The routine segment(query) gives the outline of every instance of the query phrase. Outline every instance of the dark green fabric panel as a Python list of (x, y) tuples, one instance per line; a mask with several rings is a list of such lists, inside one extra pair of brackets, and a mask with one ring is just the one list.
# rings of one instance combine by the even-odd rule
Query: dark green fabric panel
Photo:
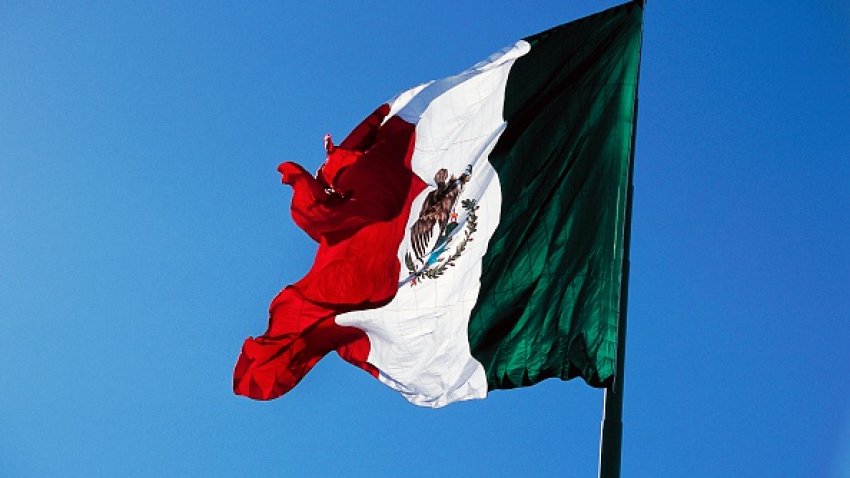
[(640, 48), (642, 7), (632, 2), (530, 37), (531, 51), (514, 64), (507, 83), (505, 113), (508, 125), (489, 159), (498, 172), (503, 198), (500, 223), (484, 257), (481, 294), (470, 319), (469, 336), (472, 354), (485, 366), (490, 389), (526, 386), (551, 377), (566, 379), (581, 375), (591, 386), (603, 386), (614, 374), (622, 263), (625, 207)]

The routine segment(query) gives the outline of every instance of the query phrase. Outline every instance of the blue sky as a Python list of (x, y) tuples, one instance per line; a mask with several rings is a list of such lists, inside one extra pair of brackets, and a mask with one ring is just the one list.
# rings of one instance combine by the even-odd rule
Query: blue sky
[[(322, 134), (342, 136), (378, 104), (421, 81), (454, 74), (517, 39), (618, 3), (605, 1), (542, 2), (430, 2), (422, 5), (322, 2), (229, 4), (222, 2), (9, 2), (0, 11), (0, 477), (191, 476), (595, 476), (602, 393), (579, 382), (548, 381), (527, 389), (495, 392), (486, 400), (429, 410), (414, 407), (367, 375), (330, 355), (289, 395), (265, 404), (231, 394), (232, 368), (244, 337), (262, 332), (268, 303), (281, 287), (303, 275), (313, 259), (314, 245), (288, 218), (289, 191), (280, 185), (275, 165), (290, 158), (313, 170), (322, 161)], [(687, 2), (649, 0), (645, 20), (636, 165), (622, 476), (639, 477), (850, 477), (850, 52), (850, 5), (843, 1)]]

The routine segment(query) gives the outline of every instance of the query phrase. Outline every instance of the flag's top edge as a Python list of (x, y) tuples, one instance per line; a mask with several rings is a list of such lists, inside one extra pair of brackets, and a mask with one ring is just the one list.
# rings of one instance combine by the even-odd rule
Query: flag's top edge
[(410, 123), (417, 124), (422, 115), (433, 100), (448, 90), (476, 76), (513, 61), (529, 52), (531, 47), (527, 41), (520, 40), (515, 43), (498, 51), (459, 74), (438, 80), (434, 80), (418, 85), (399, 94), (387, 102), (391, 108), (387, 118), (396, 115)]
[(628, 2), (618, 5), (609, 8), (574, 20), (569, 21), (523, 38), (523, 40), (532, 45), (563, 28), (568, 26), (573, 26), (577, 24), (589, 21), (596, 21), (601, 17), (618, 15), (625, 11), (629, 11), (633, 8), (638, 8), (643, 9), (645, 3), (641, 0), (633, 0)]

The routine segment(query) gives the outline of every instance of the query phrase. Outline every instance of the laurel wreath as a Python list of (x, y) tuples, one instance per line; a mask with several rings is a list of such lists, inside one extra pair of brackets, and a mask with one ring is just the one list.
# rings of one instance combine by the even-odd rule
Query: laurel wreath
[[(475, 199), (466, 199), (461, 202), (462, 207), (468, 214), (463, 238), (458, 244), (454, 251), (449, 257), (444, 260), (440, 260), (433, 266), (426, 266), (421, 270), (416, 267), (410, 252), (405, 254), (405, 264), (412, 277), (411, 286), (416, 285), (421, 278), (435, 279), (443, 275), (448, 267), (454, 267), (456, 261), (463, 253), (466, 248), (468, 243), (473, 240), (472, 235), (477, 231), (477, 216), (476, 211), (479, 207)], [(452, 239), (448, 238), (447, 243), (450, 243)]]

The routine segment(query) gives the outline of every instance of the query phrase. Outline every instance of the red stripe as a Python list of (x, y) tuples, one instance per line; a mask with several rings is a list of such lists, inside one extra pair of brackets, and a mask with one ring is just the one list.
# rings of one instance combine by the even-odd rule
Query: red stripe
[(400, 269), (397, 252), (404, 235), (412, 201), (426, 186), (411, 170), (415, 126), (394, 116), (381, 125), (390, 108), (384, 104), (359, 125), (340, 146), (329, 152), (327, 161), (315, 178), (295, 163), (284, 163), (279, 167), (283, 182), (293, 186), (292, 214), (294, 221), (320, 244), (312, 268), (301, 280), (283, 289), (270, 305), (268, 329), (261, 337), (246, 339), (234, 372), (234, 390), (237, 394), (264, 400), (275, 398), (289, 391), (328, 352), (335, 349), (342, 358), (377, 377), (377, 369), (367, 362), (370, 348), (368, 338), (361, 329), (337, 325), (333, 319), (340, 313), (383, 306), (395, 297)]

